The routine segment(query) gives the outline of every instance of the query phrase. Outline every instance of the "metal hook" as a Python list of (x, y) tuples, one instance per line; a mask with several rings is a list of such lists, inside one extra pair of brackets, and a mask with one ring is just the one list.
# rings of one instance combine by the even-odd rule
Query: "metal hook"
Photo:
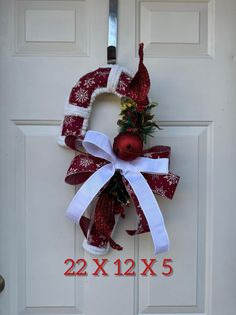
[(108, 64), (116, 64), (117, 50), (118, 30), (118, 0), (109, 0), (109, 17), (108, 36), (108, 41), (107, 56), (107, 60)]

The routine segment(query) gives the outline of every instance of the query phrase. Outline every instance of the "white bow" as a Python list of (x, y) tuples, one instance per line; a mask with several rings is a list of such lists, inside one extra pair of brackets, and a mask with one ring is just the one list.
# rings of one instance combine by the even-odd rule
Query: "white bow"
[(101, 189), (111, 178), (114, 174), (116, 170), (119, 170), (129, 183), (133, 190), (146, 217), (154, 244), (155, 254), (167, 251), (169, 247), (169, 240), (161, 211), (151, 189), (141, 172), (157, 174), (167, 174), (169, 161), (168, 158), (153, 159), (145, 157), (139, 157), (134, 160), (129, 162), (121, 160), (114, 153), (110, 141), (106, 135), (95, 131), (87, 131), (85, 138), (83, 142), (83, 146), (87, 152), (96, 157), (104, 159), (110, 162), (99, 169), (89, 177), (76, 194), (67, 209), (66, 216), (75, 223), (79, 222), (82, 215), (92, 201)]

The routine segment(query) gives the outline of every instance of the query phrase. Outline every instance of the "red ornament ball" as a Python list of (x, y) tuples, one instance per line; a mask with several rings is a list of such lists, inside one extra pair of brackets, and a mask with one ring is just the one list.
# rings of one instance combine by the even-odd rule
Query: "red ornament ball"
[(113, 146), (113, 150), (118, 157), (123, 160), (128, 161), (134, 160), (136, 158), (142, 155), (143, 149), (143, 142), (139, 135), (131, 132), (123, 132), (118, 135), (114, 140)]

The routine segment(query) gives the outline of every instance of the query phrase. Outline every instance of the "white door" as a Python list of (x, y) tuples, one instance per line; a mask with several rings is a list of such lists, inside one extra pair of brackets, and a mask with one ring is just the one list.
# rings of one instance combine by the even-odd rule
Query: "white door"
[[(158, 101), (157, 118), (162, 128), (151, 141), (150, 145), (163, 144), (172, 146), (171, 169), (182, 178), (174, 198), (171, 202), (158, 197), (170, 237), (171, 247), (170, 252), (158, 256), (153, 268), (157, 275), (139, 275), (145, 269), (142, 259), (153, 259), (152, 244), (149, 234), (135, 238), (126, 235), (125, 230), (135, 226), (135, 216), (132, 208), (116, 231), (115, 240), (125, 246), (122, 252), (112, 251), (108, 254), (105, 269), (109, 276), (93, 276), (96, 266), (91, 256), (82, 250), (81, 244), (83, 237), (79, 227), (75, 227), (64, 216), (65, 209), (75, 192), (73, 186), (64, 184), (64, 176), (74, 153), (60, 147), (56, 143), (65, 102), (73, 85), (84, 74), (106, 63), (108, 0), (41, 1), (33, 0), (1, 0), (0, 14), (1, 90), (0, 106), (1, 110), (1, 196), (0, 229), (0, 274), (5, 278), (5, 288), (0, 295), (0, 315), (39, 314), (129, 315), (134, 314), (182, 314), (233, 315), (236, 308), (235, 249), (235, 234), (234, 179), (236, 172), (235, 134), (236, 100), (235, 88), (236, 70), (235, 65), (236, 55), (236, 2), (232, 0), (201, 0), (171, 1), (119, 0), (119, 38), (118, 63), (135, 72), (138, 64), (136, 49), (139, 42), (145, 42), (145, 63), (149, 71), (152, 83), (151, 98)], [(116, 131), (115, 124), (119, 110), (116, 97), (100, 97), (95, 106), (91, 124), (94, 129), (102, 128), (102, 111), (107, 111), (111, 116), (103, 130), (111, 135)], [(67, 259), (86, 259), (88, 276), (70, 277), (63, 275), (69, 266), (63, 263)], [(114, 276), (118, 266), (113, 263), (118, 259), (122, 260), (134, 258), (136, 276)], [(174, 271), (166, 276), (170, 269), (166, 264), (170, 264)], [(123, 265), (123, 272), (130, 265)]]

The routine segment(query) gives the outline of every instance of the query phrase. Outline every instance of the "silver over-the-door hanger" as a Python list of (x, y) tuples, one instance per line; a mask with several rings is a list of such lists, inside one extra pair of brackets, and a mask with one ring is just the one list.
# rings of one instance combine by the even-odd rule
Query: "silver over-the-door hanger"
[(108, 34), (108, 43), (107, 56), (107, 60), (108, 64), (114, 64), (116, 63), (117, 53), (117, 49), (118, 29), (118, 0), (109, 0), (109, 15)]

